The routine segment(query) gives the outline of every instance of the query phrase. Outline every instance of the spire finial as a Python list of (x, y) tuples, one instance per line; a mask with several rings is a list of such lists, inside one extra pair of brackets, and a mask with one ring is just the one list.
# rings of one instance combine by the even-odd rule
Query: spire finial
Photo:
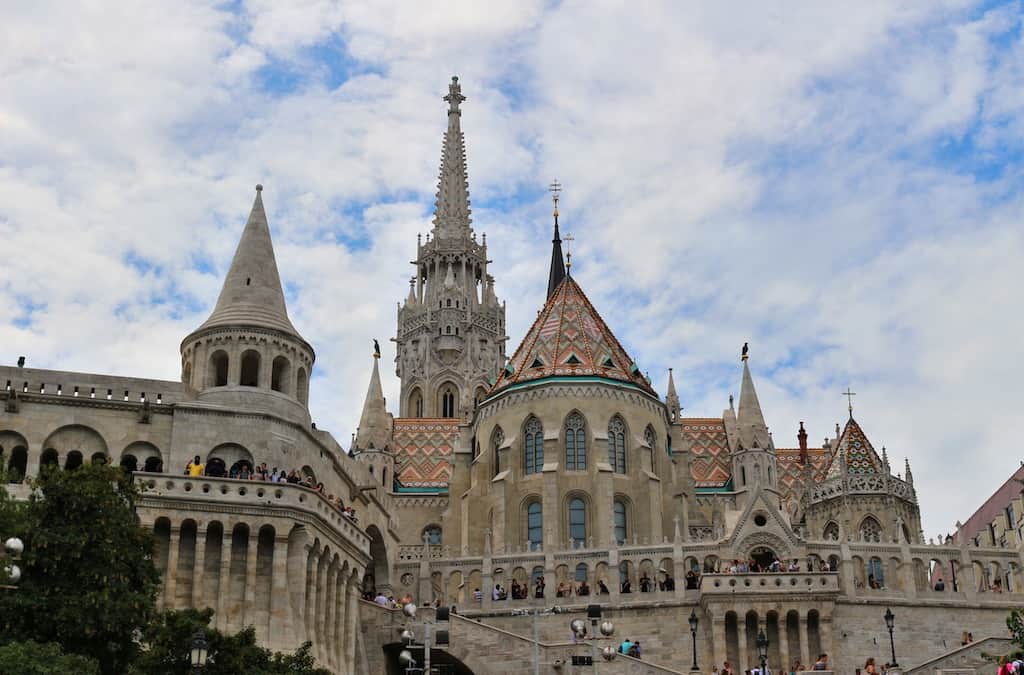
[(848, 408), (850, 419), (852, 419), (852, 413), (853, 409), (852, 404), (852, 397), (856, 395), (856, 393), (851, 391), (851, 388), (848, 386), (846, 391), (841, 394), (848, 398)]
[(558, 208), (559, 198), (559, 194), (562, 190), (562, 186), (559, 181), (556, 179), (551, 182), (548, 190), (552, 193), (554, 222), (557, 228), (559, 213)]
[(569, 275), (570, 273), (572, 263), (571, 262), (571, 245), (575, 238), (570, 234), (565, 236), (564, 240), (566, 243), (567, 252), (566, 253), (566, 274)]
[(263, 188), (263, 185), (261, 184), (256, 184), (255, 188), (257, 192), (262, 192)]
[(461, 112), (459, 107), (461, 103), (466, 100), (466, 97), (461, 94), (461, 86), (459, 85), (457, 76), (453, 76), (449, 88), (449, 94), (444, 97), (444, 100), (450, 104), (449, 110), (449, 114), (460, 114)]
[(554, 229), (552, 243), (552, 251), (547, 296), (549, 300), (566, 275), (566, 266), (562, 250), (562, 240), (560, 235), (558, 219), (558, 207), (559, 197), (562, 187), (557, 179), (552, 181), (549, 187), (554, 205)]

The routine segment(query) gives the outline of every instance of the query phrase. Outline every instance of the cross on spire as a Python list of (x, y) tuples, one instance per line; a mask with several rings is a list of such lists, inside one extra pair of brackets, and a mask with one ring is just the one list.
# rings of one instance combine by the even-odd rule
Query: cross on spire
[(457, 114), (461, 113), (459, 106), (462, 102), (466, 100), (466, 97), (461, 94), (461, 86), (459, 85), (457, 76), (453, 76), (451, 83), (449, 86), (449, 94), (444, 97), (444, 100), (450, 103), (449, 114), (453, 113)]
[(856, 395), (856, 393), (851, 391), (850, 387), (848, 386), (846, 391), (841, 394), (848, 398), (848, 408), (850, 417), (852, 420), (852, 409), (853, 411), (852, 402), (852, 397)]
[(566, 242), (566, 265), (567, 273), (571, 266), (571, 245), (574, 240), (574, 235), (569, 234), (564, 237), (563, 241)]

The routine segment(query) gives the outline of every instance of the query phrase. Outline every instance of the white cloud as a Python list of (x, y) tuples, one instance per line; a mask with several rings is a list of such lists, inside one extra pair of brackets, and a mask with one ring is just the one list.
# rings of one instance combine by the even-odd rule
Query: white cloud
[[(542, 299), (550, 223), (543, 185), (556, 176), (564, 183), (563, 223), (576, 237), (574, 271), (603, 314), (660, 386), (671, 364), (689, 413), (717, 415), (738, 385), (737, 346), (751, 340), (761, 400), (782, 446), (802, 419), (817, 441), (846, 413), (839, 391), (849, 382), (858, 392), (858, 418), (876, 444), (912, 460), (929, 533), (967, 515), (1015, 467), (1013, 415), (1023, 403), (1017, 383), (1024, 375), (1006, 345), (1024, 326), (1016, 310), (1014, 270), (1022, 253), (1020, 131), (1024, 53), (1016, 4), (982, 11), (967, 3), (816, 3), (797, 12), (764, 6), (591, 3), (464, 3), (246, 2), (235, 16), (221, 4), (196, 1), (166, 6), (106, 3), (103, 7), (39, 3), (4, 9), (0, 28), (0, 241), (6, 254), (0, 270), (0, 344), (38, 366), (176, 378), (178, 340), (207, 316), (246, 216), (256, 181), (262, 183), (294, 322), (318, 350), (313, 416), (345, 442), (357, 418), (369, 368), (369, 339), (393, 335), (396, 303), (405, 297), (416, 233), (428, 231), (445, 115), (441, 96), (452, 73), (462, 76), (475, 230), (488, 233), (499, 296), (507, 299), (513, 348)], [(297, 78), (286, 91), (265, 91), (261, 70), (269, 64)], [(998, 162), (991, 180), (979, 181), (969, 171)], [(385, 390), (394, 402), (398, 384), (388, 377)]]

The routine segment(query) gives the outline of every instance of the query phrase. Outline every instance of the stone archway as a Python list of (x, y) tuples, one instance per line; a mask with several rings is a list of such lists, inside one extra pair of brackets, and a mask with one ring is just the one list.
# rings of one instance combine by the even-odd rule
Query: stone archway
[[(371, 525), (366, 528), (366, 533), (370, 538), (370, 553), (372, 560), (366, 571), (366, 576), (364, 580), (364, 592), (374, 590), (388, 594), (392, 591), (389, 574), (390, 568), (385, 541), (379, 529), (375, 525)], [(366, 589), (368, 577), (372, 577), (372, 584), (374, 589)]]
[(781, 563), (793, 558), (792, 548), (790, 544), (781, 537), (773, 533), (767, 532), (758, 532), (750, 535), (741, 540), (734, 548), (737, 554), (748, 560), (763, 557), (767, 553), (774, 554)]
[[(439, 671), (453, 675), (474, 675), (475, 671), (457, 657), (449, 650), (435, 648), (431, 650), (431, 666), (443, 666)], [(407, 648), (401, 643), (391, 643), (383, 645), (387, 675), (403, 675), (406, 671), (405, 667), (400, 665), (398, 657), (402, 650)], [(421, 644), (418, 648), (414, 646), (410, 650), (419, 667), (423, 666), (423, 649)]]

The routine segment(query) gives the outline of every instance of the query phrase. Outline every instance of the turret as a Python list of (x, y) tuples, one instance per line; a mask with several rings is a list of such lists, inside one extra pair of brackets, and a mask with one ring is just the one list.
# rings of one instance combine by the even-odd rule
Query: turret
[(353, 439), (352, 451), (359, 461), (367, 465), (373, 484), (382, 487), (385, 492), (390, 491), (394, 477), (394, 455), (391, 445), (393, 426), (393, 417), (387, 410), (379, 373), (379, 361), (381, 356), (378, 343), (375, 339), (372, 371), (358, 427)]
[(742, 358), (743, 368), (739, 403), (735, 425), (735, 444), (732, 449), (733, 467), (733, 485), (739, 492), (758, 486), (777, 495), (777, 465), (773, 442), (766, 425), (748, 365), (748, 351), (745, 343)]
[(289, 319), (268, 223), (262, 200), (262, 186), (257, 184), (255, 199), (214, 310), (203, 324), (184, 339), (181, 345), (183, 382), (193, 390), (201, 402), (254, 409), (308, 421), (308, 386), (315, 356), (313, 348), (298, 332)]
[(677, 394), (673, 376), (673, 369), (669, 367), (669, 374), (665, 401), (669, 412), (670, 420), (673, 422), (679, 421), (681, 414), (681, 407), (679, 398)]

